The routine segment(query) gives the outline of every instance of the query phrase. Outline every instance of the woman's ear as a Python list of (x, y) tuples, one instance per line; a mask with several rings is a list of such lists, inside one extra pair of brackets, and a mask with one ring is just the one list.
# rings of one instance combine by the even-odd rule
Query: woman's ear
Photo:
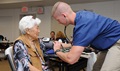
[(26, 31), (25, 32), (28, 34), (30, 33), (28, 28), (24, 30)]

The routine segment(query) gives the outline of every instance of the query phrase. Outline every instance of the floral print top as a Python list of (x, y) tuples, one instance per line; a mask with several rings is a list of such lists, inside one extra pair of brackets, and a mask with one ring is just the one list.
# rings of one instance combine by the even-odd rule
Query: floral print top
[(18, 40), (14, 43), (13, 55), (14, 61), (16, 67), (16, 71), (30, 71), (28, 66), (28, 62), (30, 62), (31, 63), (29, 54), (28, 53), (27, 47), (26, 46), (22, 41)]

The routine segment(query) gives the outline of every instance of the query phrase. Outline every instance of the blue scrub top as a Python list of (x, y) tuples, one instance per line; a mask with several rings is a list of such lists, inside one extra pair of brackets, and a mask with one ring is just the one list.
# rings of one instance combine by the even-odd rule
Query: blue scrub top
[(100, 50), (105, 50), (109, 48), (115, 43), (116, 43), (117, 40), (120, 39), (120, 23), (118, 21), (114, 20), (111, 19), (100, 15), (89, 11), (80, 11), (76, 13), (76, 17), (74, 23), (75, 21), (75, 26), (73, 32), (73, 46), (82, 46), (86, 47), (90, 45), (94, 48)]

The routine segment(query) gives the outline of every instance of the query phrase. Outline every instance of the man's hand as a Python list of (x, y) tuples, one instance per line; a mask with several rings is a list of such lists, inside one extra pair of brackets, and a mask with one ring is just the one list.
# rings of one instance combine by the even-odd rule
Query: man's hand
[(61, 43), (57, 41), (56, 41), (52, 43), (54, 44), (54, 51), (59, 50), (57, 49), (61, 49)]

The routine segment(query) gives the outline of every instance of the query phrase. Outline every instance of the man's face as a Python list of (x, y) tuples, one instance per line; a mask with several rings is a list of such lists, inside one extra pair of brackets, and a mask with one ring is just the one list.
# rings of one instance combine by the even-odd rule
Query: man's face
[(61, 15), (57, 16), (54, 16), (55, 19), (61, 24), (67, 26), (69, 24), (67, 18), (65, 16)]

